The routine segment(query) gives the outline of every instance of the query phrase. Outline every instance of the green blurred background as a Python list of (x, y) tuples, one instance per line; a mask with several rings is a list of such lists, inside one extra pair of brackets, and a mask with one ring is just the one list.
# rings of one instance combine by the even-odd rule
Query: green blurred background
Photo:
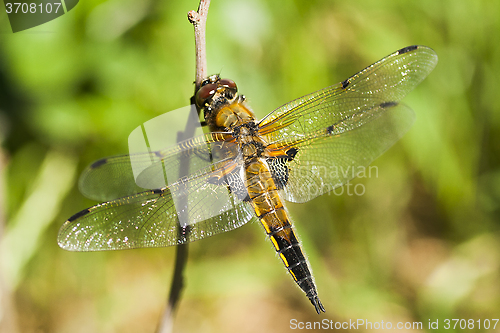
[[(449, 318), (467, 319), (482, 320), (500, 317), (500, 1), (409, 0), (312, 1), (212, 0), (207, 27), (208, 71), (234, 79), (260, 118), (289, 100), (340, 81), (398, 49), (415, 43), (430, 46), (438, 53), (440, 63), (427, 79), (404, 100), (416, 113), (416, 123), (405, 137), (376, 162), (379, 176), (353, 181), (365, 187), (364, 196), (326, 195), (305, 204), (288, 206), (312, 266), (326, 314), (318, 316), (304, 294), (293, 283), (258, 224), (252, 224), (190, 245), (185, 288), (173, 328), (179, 332), (289, 332), (292, 317), (299, 321), (364, 319), (376, 322), (427, 322)], [(14, 332), (154, 332), (165, 303), (173, 270), (174, 248), (149, 249), (96, 253), (72, 253), (61, 250), (56, 243), (58, 229), (69, 216), (94, 204), (77, 191), (78, 174), (91, 162), (105, 156), (127, 153), (127, 137), (136, 126), (162, 113), (187, 105), (194, 89), (194, 30), (185, 17), (188, 11), (198, 7), (197, 1), (83, 0), (67, 15), (28, 31), (12, 34), (4, 11), (0, 15), (0, 331)]]

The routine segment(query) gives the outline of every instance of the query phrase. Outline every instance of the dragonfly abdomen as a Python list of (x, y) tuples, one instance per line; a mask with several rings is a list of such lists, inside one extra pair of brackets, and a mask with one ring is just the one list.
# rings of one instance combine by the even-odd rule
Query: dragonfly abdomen
[(318, 313), (325, 311), (318, 297), (316, 288), (310, 271), (309, 266), (292, 226), (289, 216), (284, 206), (271, 174), (269, 167), (264, 159), (255, 159), (246, 165), (246, 182), (248, 192), (255, 212), (277, 252), (291, 276), (297, 284), (306, 294)]

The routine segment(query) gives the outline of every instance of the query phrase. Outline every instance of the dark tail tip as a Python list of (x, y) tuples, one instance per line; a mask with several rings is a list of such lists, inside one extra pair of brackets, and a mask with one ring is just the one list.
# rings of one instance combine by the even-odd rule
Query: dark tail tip
[(311, 302), (315, 308), (316, 311), (319, 315), (321, 312), (325, 312), (325, 309), (322, 304), (318, 297), (319, 296), (314, 296), (309, 298)]

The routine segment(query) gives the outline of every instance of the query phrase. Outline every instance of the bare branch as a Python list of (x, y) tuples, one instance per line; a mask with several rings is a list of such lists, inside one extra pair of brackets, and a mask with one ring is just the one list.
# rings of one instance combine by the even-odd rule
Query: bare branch
[[(176, 253), (175, 266), (168, 301), (157, 330), (158, 333), (168, 333), (173, 331), (173, 319), (180, 297), (184, 284), (183, 272), (186, 265), (188, 254), (188, 244), (181, 244), (176, 247)], [(195, 32), (196, 60), (195, 93), (199, 88), (202, 81), (207, 75), (207, 69), (206, 50), (205, 43), (206, 39), (205, 34), (208, 11), (210, 0), (201, 0), (197, 11), (190, 11), (188, 14), (188, 20), (193, 24)], [(178, 142), (184, 140), (193, 136), (197, 125), (199, 125), (198, 119), (192, 119), (190, 118), (187, 123), (184, 132), (178, 132)], [(183, 176), (189, 174), (189, 159), (182, 159), (180, 169)], [(180, 226), (178, 232), (189, 233), (189, 229)], [(187, 206), (187, 202), (181, 204)]]
[(195, 32), (196, 58), (196, 68), (195, 85), (196, 85), (195, 92), (198, 89), (203, 79), (208, 76), (207, 71), (206, 46), (206, 24), (210, 0), (200, 0), (198, 11), (190, 11), (188, 14), (188, 20), (193, 24)]

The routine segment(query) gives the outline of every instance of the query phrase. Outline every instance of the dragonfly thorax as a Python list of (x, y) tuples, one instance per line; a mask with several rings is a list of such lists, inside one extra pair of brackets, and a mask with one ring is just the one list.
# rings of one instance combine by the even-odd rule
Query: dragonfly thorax
[(266, 143), (263, 139), (258, 133), (258, 127), (254, 121), (250, 121), (235, 127), (232, 134), (238, 144), (241, 148), (241, 151), (244, 158), (261, 157), (265, 151)]
[(255, 119), (253, 112), (244, 104), (242, 100), (238, 100), (230, 104), (225, 105), (221, 105), (218, 109), (214, 109), (205, 119), (210, 127), (211, 131), (231, 131), (235, 128), (244, 124), (251, 122)]

